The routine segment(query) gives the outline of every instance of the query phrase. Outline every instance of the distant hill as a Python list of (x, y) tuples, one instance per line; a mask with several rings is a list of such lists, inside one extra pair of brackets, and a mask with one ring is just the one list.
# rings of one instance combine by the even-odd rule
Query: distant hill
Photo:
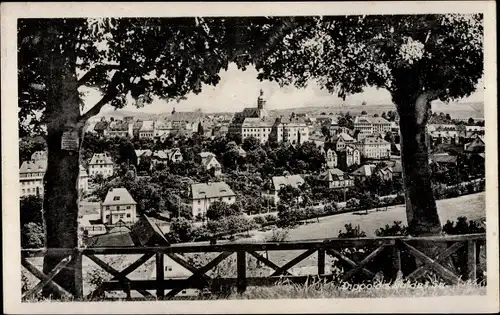
[[(359, 105), (341, 104), (343, 105), (321, 106), (306, 106), (294, 108), (282, 109), (270, 109), (271, 116), (288, 116), (293, 112), (297, 114), (302, 114), (306, 113), (312, 116), (319, 115), (323, 113), (328, 114), (332, 113), (335, 115), (348, 112), (353, 115), (359, 115), (362, 111), (366, 111), (368, 115), (379, 114), (389, 111), (395, 111), (396, 107), (392, 104), (375, 104)], [(448, 104), (440, 103), (433, 103), (432, 110), (437, 113), (442, 112), (449, 115), (453, 118), (484, 118), (484, 107), (483, 103), (452, 103)], [(150, 120), (162, 118), (170, 116), (171, 112), (155, 113), (147, 113), (120, 109), (115, 111), (113, 110), (99, 115), (96, 117), (112, 117), (116, 119), (121, 119), (128, 116), (133, 116), (137, 119), (144, 120)], [(209, 113), (205, 113), (205, 115), (229, 115), (234, 113), (222, 112), (213, 112)]]

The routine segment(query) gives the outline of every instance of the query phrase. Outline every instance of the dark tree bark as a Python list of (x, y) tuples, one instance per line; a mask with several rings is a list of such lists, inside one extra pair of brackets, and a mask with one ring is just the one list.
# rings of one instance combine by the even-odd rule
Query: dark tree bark
[(422, 93), (415, 99), (410, 99), (406, 102), (400, 102), (397, 106), (400, 119), (401, 143), (401, 155), (405, 188), (407, 217), (410, 234), (415, 236), (434, 235), (441, 233), (441, 226), (433, 193), (431, 179), (431, 170), (428, 161), (428, 150), (426, 138), (426, 125), (428, 118), (428, 111), (430, 104), (430, 93)]
[[(78, 226), (77, 222), (78, 214), (78, 197), (77, 180), (79, 172), (79, 150), (75, 151), (62, 150), (61, 143), (63, 132), (69, 128), (77, 131), (80, 139), (84, 128), (78, 121), (80, 110), (80, 100), (78, 92), (78, 84), (76, 74), (76, 57), (70, 50), (60, 54), (52, 52), (48, 54), (47, 69), (49, 75), (48, 96), (46, 101), (47, 135), (48, 159), (47, 168), (44, 178), (44, 196), (43, 209), (46, 233), (46, 248), (64, 248), (75, 249), (78, 245)], [(75, 266), (72, 261), (53, 279), (69, 292), (75, 294), (77, 291), (75, 273)], [(48, 274), (60, 261), (63, 257), (57, 254), (44, 256), (43, 273)], [(56, 26), (49, 30), (49, 37), (47, 41), (54, 44), (60, 44), (60, 31)], [(71, 34), (66, 34), (64, 39), (67, 43), (74, 39)], [(46, 289), (42, 292), (46, 296), (53, 293)]]

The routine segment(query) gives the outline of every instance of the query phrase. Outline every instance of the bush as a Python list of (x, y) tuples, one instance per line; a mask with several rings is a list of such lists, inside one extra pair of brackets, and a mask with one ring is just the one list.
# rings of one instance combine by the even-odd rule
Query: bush
[(21, 230), (21, 244), (22, 248), (40, 248), (44, 247), (44, 230), (42, 226), (33, 222), (29, 222), (31, 223), (24, 224)]
[(289, 231), (286, 229), (273, 229), (272, 231), (272, 235), (271, 235), (264, 240), (267, 242), (283, 242), (287, 240), (288, 240), (289, 235)]
[(277, 217), (275, 215), (271, 214), (268, 214), (264, 216), (264, 218), (268, 223), (275, 222), (277, 221)]
[(266, 217), (260, 216), (257, 216), (253, 217), (253, 220), (255, 224), (262, 225), (266, 223), (267, 222), (265, 218)]

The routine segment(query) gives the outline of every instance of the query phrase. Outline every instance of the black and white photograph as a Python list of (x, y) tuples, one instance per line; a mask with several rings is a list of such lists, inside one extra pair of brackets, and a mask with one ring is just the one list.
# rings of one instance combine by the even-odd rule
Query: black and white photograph
[[(4, 293), (8, 287), (8, 313), (51, 312), (113, 312), (116, 306), (127, 312), (203, 313), (315, 312), (392, 311), (498, 311), (498, 220), (496, 58), (495, 2), (490, 1), (408, 2), (266, 3), (238, 3), (84, 3), (12, 3), (2, 4), (2, 204), (4, 251)], [(391, 308), (391, 298), (401, 298)], [(362, 305), (367, 299), (376, 306)]]

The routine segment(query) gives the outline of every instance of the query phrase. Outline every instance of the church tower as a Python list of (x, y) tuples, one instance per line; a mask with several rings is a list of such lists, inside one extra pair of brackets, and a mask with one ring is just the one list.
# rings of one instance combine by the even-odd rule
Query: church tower
[(263, 91), (261, 88), (260, 93), (260, 94), (257, 100), (257, 107), (259, 118), (263, 119), (264, 118), (267, 116), (267, 110), (263, 107), (265, 107), (266, 102), (263, 97), (264, 92)]

